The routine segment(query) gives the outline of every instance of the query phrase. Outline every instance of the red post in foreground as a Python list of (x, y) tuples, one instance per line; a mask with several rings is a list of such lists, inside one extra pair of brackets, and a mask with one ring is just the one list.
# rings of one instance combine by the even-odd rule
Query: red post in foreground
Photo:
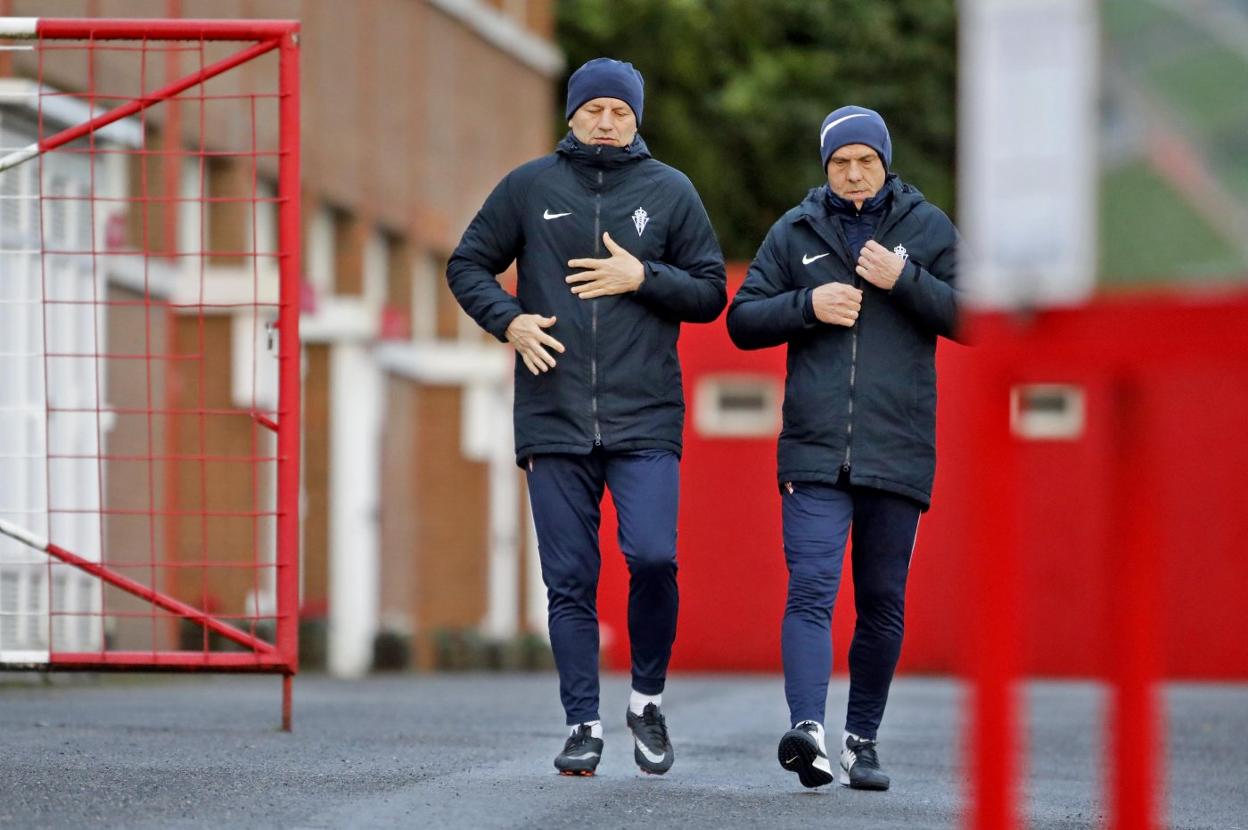
[(969, 594), (961, 598), (969, 678), (972, 682), (969, 739), (962, 749), (970, 761), (971, 787), (966, 825), (974, 830), (1010, 830), (1017, 826), (1020, 741), (1018, 726), (1017, 681), (1019, 670), (1020, 609), (1017, 488), (1017, 445), (1010, 431), (1010, 387), (1006, 358), (989, 338), (976, 344), (977, 374), (970, 409), (977, 421), (974, 431), (983, 463), (973, 482), (974, 522), (969, 534), (965, 564)]
[(1112, 830), (1152, 830), (1157, 827), (1156, 817), (1163, 745), (1155, 688), (1161, 661), (1158, 632), (1160, 539), (1157, 518), (1159, 514), (1155, 459), (1148, 449), (1146, 411), (1138, 385), (1128, 378), (1116, 384), (1114, 406), (1115, 452), (1110, 555), (1107, 566), (1113, 570), (1107, 583), (1116, 587), (1109, 598), (1112, 653), (1113, 688), (1107, 738), (1110, 798), (1105, 799), (1110, 809), (1107, 826)]

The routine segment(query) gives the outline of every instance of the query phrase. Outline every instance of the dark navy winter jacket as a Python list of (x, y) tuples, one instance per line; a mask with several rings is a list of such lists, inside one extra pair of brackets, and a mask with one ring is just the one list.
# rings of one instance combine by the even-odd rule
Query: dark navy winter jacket
[[(449, 262), (447, 281), (460, 304), (475, 321), (501, 341), (511, 320), (522, 312), (559, 318), (547, 332), (566, 347), (555, 368), (535, 377), (516, 356), (514, 420), (517, 462), (540, 453), (589, 453), (596, 445), (610, 451), (662, 448), (681, 452), (684, 412), (681, 372), (676, 347), (681, 322), (711, 322), (727, 303), (723, 257), (701, 200), (686, 175), (652, 158), (640, 135), (626, 148), (584, 145), (568, 134), (552, 154), (522, 165), (504, 178), (469, 225)], [(604, 232), (644, 263), (645, 281), (635, 293), (584, 300), (571, 293), (569, 259), (610, 257), (601, 239)], [(495, 278), (516, 260), (518, 268), (517, 296), (506, 293)]]
[[(844, 472), (851, 484), (877, 488), (909, 497), (928, 507), (935, 470), (936, 339), (954, 336), (957, 310), (956, 279), (958, 234), (949, 219), (912, 187), (891, 174), (880, 192), (885, 204), (873, 237), (886, 248), (907, 255), (906, 265), (891, 292), (877, 288), (857, 276), (850, 243), (827, 186), (819, 187), (772, 225), (728, 311), (728, 330), (734, 343), (745, 350), (788, 345), (783, 421), (778, 448), (778, 480), (835, 483)], [(821, 323), (810, 312), (810, 291), (828, 282), (849, 283), (863, 290), (861, 314), (853, 327)]]

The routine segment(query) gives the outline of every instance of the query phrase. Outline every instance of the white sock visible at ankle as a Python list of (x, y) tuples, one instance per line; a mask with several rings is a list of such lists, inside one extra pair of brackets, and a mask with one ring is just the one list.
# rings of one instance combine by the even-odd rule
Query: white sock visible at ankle
[(580, 726), (589, 726), (591, 731), (591, 737), (598, 739), (602, 739), (603, 733), (601, 720), (595, 720), (578, 724), (574, 724), (569, 727), (569, 734), (575, 733)]
[(804, 720), (797, 723), (793, 724), (793, 728), (797, 728), (798, 725), (802, 723), (810, 723), (814, 724), (817, 728), (818, 733), (821, 739), (823, 738), (824, 734), (824, 728), (822, 724), (816, 721), (810, 720)]
[(632, 689), (630, 696), (629, 703), (629, 710), (634, 714), (640, 716), (643, 714), (645, 706), (652, 703), (657, 707), (661, 707), (662, 695), (647, 695)]

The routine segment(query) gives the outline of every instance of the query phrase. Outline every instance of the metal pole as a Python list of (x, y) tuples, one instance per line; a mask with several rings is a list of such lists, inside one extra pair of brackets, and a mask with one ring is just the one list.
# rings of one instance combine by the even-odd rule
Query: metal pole
[(282, 37), (279, 48), (280, 142), (279, 187), (279, 249), (280, 253), (279, 350), (277, 573), (277, 645), (290, 670), (283, 678), (283, 730), (290, 730), (291, 677), (298, 669), (299, 564), (301, 383), (301, 348), (299, 332), (299, 305), (301, 274), (300, 165), (299, 30), (295, 28)]

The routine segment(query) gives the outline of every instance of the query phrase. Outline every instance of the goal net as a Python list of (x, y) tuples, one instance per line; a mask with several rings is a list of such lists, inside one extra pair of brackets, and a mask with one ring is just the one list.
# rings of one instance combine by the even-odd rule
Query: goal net
[(0, 18), (0, 669), (23, 668), (268, 671), (290, 675), (297, 667), (299, 386), (298, 26), (289, 21), (83, 20)]

